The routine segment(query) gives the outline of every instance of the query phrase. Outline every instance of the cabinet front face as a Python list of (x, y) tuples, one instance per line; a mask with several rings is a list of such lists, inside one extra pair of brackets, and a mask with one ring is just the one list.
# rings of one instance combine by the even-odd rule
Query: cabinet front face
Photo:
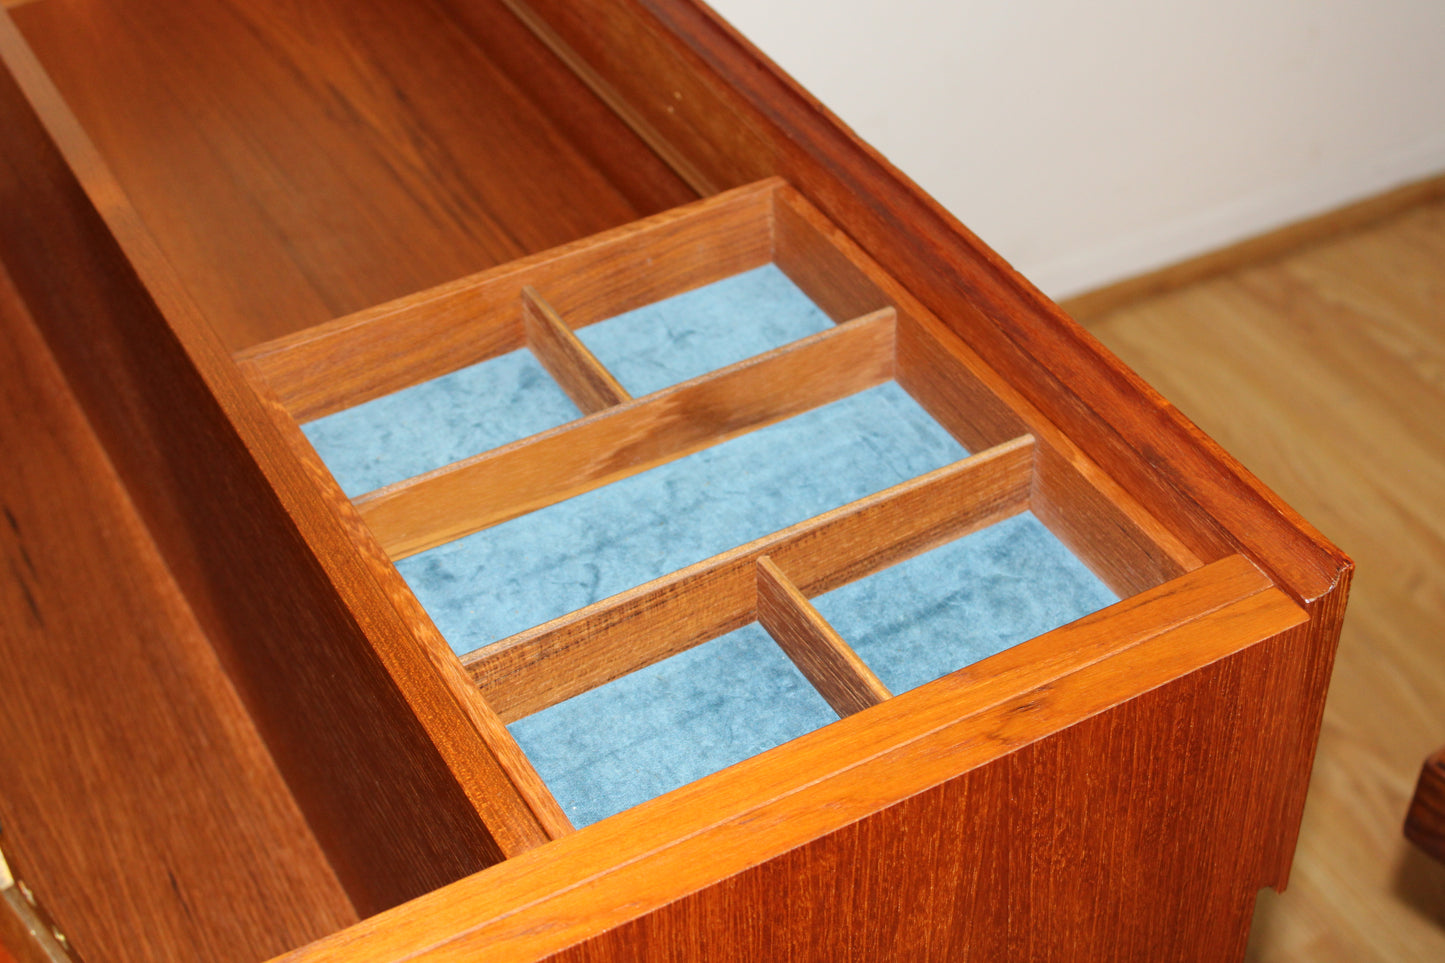
[[(171, 606), (170, 639), (211, 680), (202, 701), (256, 758), (231, 790), (237, 813), (268, 800), (297, 869), (257, 890), (247, 857), (125, 906), (175, 922), (67, 920), (82, 955), (215, 955), (215, 919), (183, 911), (188, 899), (287, 901), (287, 886), (327, 887), (284, 931), (284, 947), (369, 916), (299, 956), (560, 958), (1033, 956), (1183, 946), (1203, 959), (1240, 953), (1254, 891), (1286, 876), (1348, 578), (1349, 562), (706, 10), (685, 2), (272, 3), (38, 0), (0, 16), (0, 122), (13, 149), (0, 173), (0, 240), (16, 344), (52, 357), (66, 390), (52, 399), (114, 476), (114, 491), (66, 489), (70, 510), (121, 513), (141, 541), (96, 551), (145, 556), (135, 598)], [(42, 790), (3, 801), (17, 847), (73, 915), (108, 905), (121, 860), (94, 855), (87, 879), (71, 879), (23, 825), (48, 807), (78, 825), (91, 817)], [(156, 800), (146, 814), (205, 809), (208, 777), (168, 773), (194, 800)], [(206, 859), (183, 818), (157, 848), (181, 866)], [(33, 712), (53, 711), (62, 668), (31, 667)], [(11, 526), (18, 553), (68, 537), (27, 517)], [(230, 941), (220, 958), (255, 959), (277, 950), (276, 933)], [(240, 852), (263, 818), (240, 815), (209, 842)], [(114, 761), (100, 769), (101, 795), (129, 796), (139, 778)], [(145, 658), (140, 635), (116, 642), (117, 665)], [(39, 781), (69, 764), (25, 759)]]

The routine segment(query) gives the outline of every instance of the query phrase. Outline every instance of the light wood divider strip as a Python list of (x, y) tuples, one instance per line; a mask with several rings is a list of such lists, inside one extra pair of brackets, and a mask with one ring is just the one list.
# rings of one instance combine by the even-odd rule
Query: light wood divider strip
[(391, 558), (400, 559), (472, 533), (882, 383), (893, 377), (894, 313), (887, 308), (736, 364), (546, 432), (358, 497), (355, 504)]
[(465, 655), (462, 660), (490, 704), (506, 722), (514, 721), (742, 626), (757, 618), (757, 561), (766, 554), (787, 571), (801, 591), (816, 595), (864, 576), (1024, 510), (1028, 504), (1034, 449), (1032, 436), (1023, 436), (948, 466), (877, 493)]
[(556, 382), (584, 414), (591, 414), (630, 401), (632, 397), (559, 315), (534, 288), (529, 285), (523, 287), (521, 295), (524, 328), (529, 348)]
[(841, 718), (878, 704), (892, 696), (889, 690), (768, 555), (757, 560), (757, 620)]
[(776, 192), (773, 215), (774, 263), (817, 305), (835, 321), (862, 315), (893, 303), (880, 287), (881, 271), (850, 237), (825, 217), (792, 186), (786, 184)]
[(533, 285), (576, 328), (768, 263), (773, 255), (772, 216), (774, 194), (785, 182), (771, 177), (604, 232), (241, 351), (236, 358), (250, 360), (293, 417), (303, 423), (525, 346), (517, 299), (522, 286)]
[(1082, 452), (1040, 412), (985, 366), (955, 334), (922, 309), (911, 311), (901, 303), (897, 328), (897, 381), (936, 420), (970, 450), (1028, 431), (1039, 444), (1031, 508), (1036, 516), (1120, 597), (1127, 597), (1164, 583), (1204, 562)]

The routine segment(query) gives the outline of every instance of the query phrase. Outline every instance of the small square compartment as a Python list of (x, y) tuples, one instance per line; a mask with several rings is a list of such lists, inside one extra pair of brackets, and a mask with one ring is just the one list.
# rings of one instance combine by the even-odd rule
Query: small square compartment
[(757, 623), (751, 624), (512, 723), (510, 729), (576, 827), (590, 824), (836, 721), (837, 715)]
[(827, 330), (832, 322), (776, 264), (767, 264), (593, 324), (579, 331), (578, 337), (635, 397), (649, 394)]
[(1115, 603), (1119, 599), (1030, 512), (1025, 511), (811, 599), (813, 605), (893, 694), (905, 692)]
[(307, 423), (301, 428), (349, 498), (364, 494), (575, 420), (582, 414), (528, 349), (518, 349)]

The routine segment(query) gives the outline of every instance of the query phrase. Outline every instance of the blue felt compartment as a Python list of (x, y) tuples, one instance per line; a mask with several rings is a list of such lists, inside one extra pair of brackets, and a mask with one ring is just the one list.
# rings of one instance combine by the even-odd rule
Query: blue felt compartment
[(305, 424), (303, 431), (350, 498), (557, 426), (581, 416), (579, 411), (530, 352), (523, 348)]
[(901, 693), (1115, 603), (1119, 599), (1030, 513), (1025, 512), (813, 599), (813, 604), (894, 694)]
[[(821, 727), (837, 717), (757, 623), (514, 723), (509, 727), (575, 825), (587, 825)], [(1118, 599), (1030, 513), (1025, 512), (813, 599), (814, 605), (895, 694), (904, 692), (1112, 604)]]
[(967, 453), (898, 386), (891, 382), (398, 562), (399, 569), (456, 652), (466, 652), (962, 458)]
[(776, 266), (769, 264), (579, 329), (576, 334), (631, 394), (639, 397), (833, 327), (831, 320)]
[(587, 825), (835, 721), (837, 716), (763, 630), (755, 623), (513, 723), (510, 730), (576, 826)]

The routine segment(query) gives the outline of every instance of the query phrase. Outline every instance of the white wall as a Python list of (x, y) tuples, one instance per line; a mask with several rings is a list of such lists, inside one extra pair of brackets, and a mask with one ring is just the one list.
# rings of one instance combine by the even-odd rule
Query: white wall
[(1050, 295), (1061, 298), (1203, 252), (1445, 169), (1445, 0), (832, 0), (710, 0), (724, 16)]

